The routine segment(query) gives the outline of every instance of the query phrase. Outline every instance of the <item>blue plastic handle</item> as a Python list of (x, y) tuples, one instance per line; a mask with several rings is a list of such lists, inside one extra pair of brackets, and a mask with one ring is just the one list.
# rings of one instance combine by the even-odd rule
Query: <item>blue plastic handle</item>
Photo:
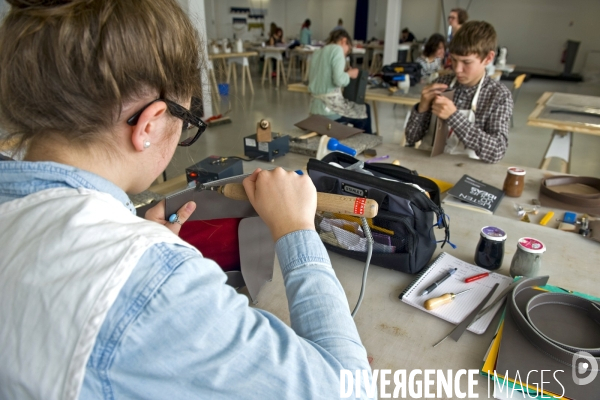
[(330, 138), (327, 146), (328, 150), (333, 151), (338, 151), (346, 153), (352, 156), (354, 156), (358, 153), (355, 149), (351, 148), (340, 143), (337, 139), (333, 138)]

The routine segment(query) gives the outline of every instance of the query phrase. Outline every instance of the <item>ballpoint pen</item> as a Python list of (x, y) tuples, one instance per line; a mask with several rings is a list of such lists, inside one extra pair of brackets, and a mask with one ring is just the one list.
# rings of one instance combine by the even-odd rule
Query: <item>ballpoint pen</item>
[(421, 295), (422, 296), (426, 295), (430, 293), (438, 287), (447, 279), (454, 274), (457, 270), (457, 268), (456, 268), (449, 270), (447, 274), (439, 280), (435, 282), (425, 289)]
[(469, 283), (486, 277), (490, 275), (490, 273), (482, 273), (465, 279), (464, 283)]

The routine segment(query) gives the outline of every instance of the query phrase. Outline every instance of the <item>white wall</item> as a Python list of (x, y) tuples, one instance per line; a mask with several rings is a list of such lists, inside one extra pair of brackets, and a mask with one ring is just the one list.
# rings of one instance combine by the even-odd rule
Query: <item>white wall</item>
[(367, 34), (367, 41), (374, 37), (383, 40), (385, 36), (386, 15), (387, 7), (387, 0), (370, 0), (369, 3), (368, 19)]
[(240, 7), (263, 8), (268, 10), (265, 20), (267, 35), (270, 23), (274, 22), (283, 29), (285, 38), (293, 37), (298, 38), (301, 27), (306, 18), (311, 19), (312, 38), (317, 40), (326, 39), (329, 33), (337, 24), (338, 18), (343, 18), (346, 29), (352, 34), (354, 26), (355, 9), (356, 5), (355, 0), (244, 0), (205, 0), (205, 5), (207, 16), (207, 32), (209, 39), (226, 38), (233, 38), (232, 17), (229, 12), (230, 7)]
[(505, 0), (501, 2), (490, 2), (474, 1), (469, 12), (474, 18), (487, 20), (495, 26), (499, 36), (499, 44), (508, 47), (508, 62), (526, 66), (561, 71), (564, 67), (560, 60), (567, 39), (581, 41), (580, 47), (573, 72), (581, 72), (585, 56), (588, 50), (600, 50), (600, 36), (599, 32), (600, 12), (600, 0)]
[[(470, 19), (485, 20), (493, 24), (498, 34), (499, 45), (508, 47), (508, 62), (523, 66), (557, 71), (562, 71), (564, 67), (560, 60), (567, 39), (582, 41), (573, 72), (581, 72), (587, 50), (600, 50), (600, 36), (598, 27), (600, 14), (600, 0), (505, 0), (501, 1), (473, 0), (469, 11)], [(436, 32), (443, 33), (443, 17), (439, 0), (403, 0), (401, 27), (408, 27), (420, 39)], [(458, 6), (466, 7), (468, 0), (453, 1), (445, 0), (446, 14), (452, 8)]]

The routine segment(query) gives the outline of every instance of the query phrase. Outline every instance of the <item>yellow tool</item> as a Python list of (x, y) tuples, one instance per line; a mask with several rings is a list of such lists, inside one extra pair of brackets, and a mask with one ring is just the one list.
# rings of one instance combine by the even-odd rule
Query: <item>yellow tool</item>
[(552, 218), (554, 216), (554, 212), (553, 211), (549, 211), (543, 218), (540, 222), (540, 226), (541, 225), (545, 226)]
[(453, 293), (447, 293), (441, 296), (429, 299), (424, 303), (424, 307), (428, 310), (432, 310), (442, 305), (449, 303), (453, 301), (455, 297), (468, 291), (474, 289), (472, 288), (465, 290), (455, 294)]

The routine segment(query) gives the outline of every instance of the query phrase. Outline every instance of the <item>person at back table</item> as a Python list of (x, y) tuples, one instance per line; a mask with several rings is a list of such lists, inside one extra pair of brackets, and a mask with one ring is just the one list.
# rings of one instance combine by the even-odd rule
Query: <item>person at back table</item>
[(404, 28), (401, 32), (401, 36), (399, 42), (400, 43), (411, 43), (415, 41), (417, 39), (416, 38), (412, 32), (407, 28)]
[(416, 62), (421, 65), (422, 78), (427, 81), (432, 75), (436, 74), (439, 70), (443, 68), (443, 61), (446, 49), (445, 44), (445, 38), (440, 34), (436, 33), (429, 38), (424, 47), (422, 55), (417, 58)]
[(306, 19), (302, 26), (300, 34), (300, 44), (303, 45), (310, 45), (311, 43), (311, 30), (310, 32), (311, 21), (310, 19)]
[(346, 71), (346, 57), (352, 50), (352, 39), (345, 30), (336, 30), (331, 32), (326, 46), (316, 51), (312, 56), (309, 73), (309, 90), (312, 95), (310, 107), (310, 114), (323, 115), (340, 123), (349, 124), (370, 134), (372, 133), (370, 111), (369, 105), (365, 104), (361, 105), (343, 98), (342, 89), (350, 83), (350, 79), (357, 78), (359, 71), (355, 67)]
[[(486, 66), (494, 60), (496, 44), (496, 32), (492, 25), (483, 21), (469, 21), (459, 30), (450, 44), (449, 49), (454, 74), (440, 77), (431, 85), (426, 86), (422, 91), (420, 102), (414, 107), (408, 121), (405, 133), (407, 144), (412, 145), (421, 140), (426, 146), (433, 142), (433, 130), (429, 129), (433, 115), (447, 123), (450, 135), (447, 139), (445, 152), (452, 154), (467, 154), (472, 158), (478, 158), (485, 162), (496, 163), (504, 157), (508, 144), (508, 135), (510, 119), (513, 109), (513, 103), (511, 93), (504, 85), (489, 78), (485, 71)], [(455, 90), (453, 101), (441, 95), (445, 90)]]
[(332, 30), (332, 32), (338, 30), (345, 30), (344, 26), (343, 25), (343, 19), (339, 18), (341, 19), (338, 19), (338, 25), (335, 26)]
[[(282, 28), (276, 27), (268, 42), (268, 46), (276, 47), (281, 46), (285, 44), (283, 37), (283, 32)], [(276, 77), (277, 73), (277, 62), (275, 58), (271, 58), (272, 67), (271, 78)]]
[(285, 44), (285, 42), (283, 38), (283, 32), (282, 28), (277, 27), (274, 32), (270, 37), (268, 42), (268, 46), (275, 46), (283, 44)]
[[(469, 17), (467, 11), (461, 8), (456, 8), (451, 10), (449, 14), (447, 19), (448, 23), (448, 28), (447, 43), (449, 44), (454, 36), (459, 30), (468, 20)], [(446, 54), (445, 62), (444, 67), (449, 70), (452, 66), (450, 57)]]

